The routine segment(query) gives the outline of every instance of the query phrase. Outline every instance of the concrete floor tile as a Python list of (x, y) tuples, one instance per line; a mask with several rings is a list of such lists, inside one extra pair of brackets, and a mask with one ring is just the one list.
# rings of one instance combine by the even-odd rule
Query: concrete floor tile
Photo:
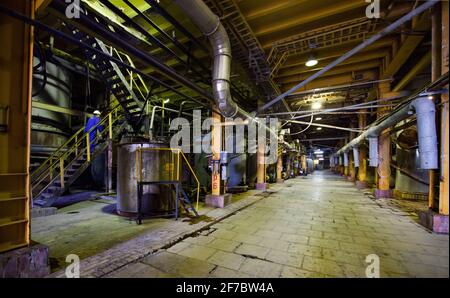
[(171, 253), (164, 251), (162, 251), (155, 254), (146, 257), (140, 260), (142, 263), (150, 265), (153, 267), (168, 273), (176, 273), (178, 268), (186, 259), (186, 257), (180, 256), (176, 254)]
[(287, 266), (283, 266), (282, 272), (280, 276), (280, 277), (285, 278), (323, 278), (330, 277), (326, 275), (321, 273), (313, 272), (297, 268)]
[(281, 233), (269, 230), (261, 229), (254, 234), (257, 236), (268, 238), (277, 239), (279, 239), (281, 235)]
[(309, 240), (308, 245), (313, 246), (318, 246), (323, 248), (338, 249), (339, 249), (339, 242), (336, 240), (325, 239), (319, 238), (310, 237)]
[(253, 276), (252, 275), (241, 272), (234, 270), (229, 269), (224, 267), (218, 266), (217, 268), (210, 273), (209, 277), (212, 278), (250, 278)]
[(302, 244), (292, 243), (291, 243), (289, 247), (288, 252), (291, 253), (303, 255), (319, 257), (322, 256), (322, 248), (317, 246), (310, 246)]
[(244, 262), (239, 270), (241, 272), (249, 274), (255, 277), (271, 278), (275, 278), (280, 277), (281, 273), (283, 267), (281, 265), (266, 261), (257, 259), (247, 258)]
[(235, 253), (245, 256), (256, 257), (262, 259), (264, 259), (270, 250), (269, 248), (264, 247), (256, 245), (248, 244), (242, 244), (242, 245), (238, 247), (235, 251)]
[(222, 230), (224, 229), (219, 229), (210, 235), (216, 238), (224, 239), (229, 240), (233, 239), (237, 234), (238, 233), (234, 231)]
[(272, 249), (282, 251), (287, 251), (290, 245), (290, 243), (286, 241), (270, 238), (264, 238), (257, 244), (260, 246), (261, 246)]
[(190, 244), (189, 242), (181, 241), (183, 242), (179, 242), (172, 246), (168, 248), (167, 249), (168, 252), (173, 253), (177, 253), (182, 250), (190, 246)]
[(174, 277), (174, 275), (164, 272), (144, 263), (136, 262), (138, 263), (132, 263), (106, 276), (106, 277), (111, 278), (161, 278)]
[(216, 239), (215, 237), (209, 235), (207, 236), (199, 235), (197, 236), (192, 236), (187, 238), (183, 240), (183, 242), (187, 242), (193, 244), (201, 245), (205, 245)]
[(283, 233), (281, 237), (281, 240), (293, 243), (305, 244), (309, 243), (308, 242), (309, 237), (308, 236), (293, 234), (287, 234)]
[(290, 253), (277, 250), (272, 250), (266, 255), (265, 259), (272, 262), (279, 264), (285, 265), (298, 268), (301, 268), (302, 263), (304, 255)]
[(198, 245), (190, 244), (189, 246), (177, 252), (178, 255), (180, 255), (200, 260), (205, 260), (207, 259), (217, 251), (216, 249), (209, 247)]
[(234, 270), (238, 270), (246, 258), (238, 254), (221, 251), (218, 251), (210, 257), (207, 261), (209, 263), (213, 264), (229, 269)]
[(235, 250), (236, 248), (237, 247), (241, 245), (241, 243), (236, 241), (223, 239), (218, 238), (207, 244), (205, 245), (208, 247), (214, 248), (219, 250), (231, 252)]
[(257, 245), (262, 241), (263, 237), (253, 235), (241, 234), (237, 234), (232, 240), (234, 241), (243, 243), (248, 244), (252, 244)]
[(326, 259), (307, 256), (305, 256), (303, 262), (302, 268), (309, 271), (312, 271), (320, 273), (327, 275), (336, 276), (342, 276), (345, 274), (344, 273), (340, 265), (336, 262), (330, 260), (326, 260)]

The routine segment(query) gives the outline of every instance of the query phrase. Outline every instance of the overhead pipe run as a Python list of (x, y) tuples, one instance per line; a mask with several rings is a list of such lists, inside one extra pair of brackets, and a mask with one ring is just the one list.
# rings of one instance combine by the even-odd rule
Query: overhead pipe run
[(233, 117), (237, 115), (239, 109), (237, 104), (233, 101), (230, 90), (231, 55), (231, 47), (227, 32), (221, 23), (219, 17), (214, 14), (202, 0), (175, 0), (176, 4), (187, 14), (200, 30), (208, 39), (213, 49), (214, 61), (212, 80), (213, 95), (218, 108), (224, 117)]
[(369, 152), (370, 166), (374, 167), (378, 166), (378, 137), (381, 132), (388, 128), (409, 117), (415, 111), (417, 115), (417, 122), (418, 132), (420, 167), (422, 169), (438, 169), (437, 155), (438, 153), (435, 120), (435, 109), (434, 102), (426, 97), (419, 97), (407, 104), (406, 104), (380, 122), (371, 126), (359, 136), (348, 143), (337, 152), (339, 154), (345, 153), (368, 138), (369, 140)]

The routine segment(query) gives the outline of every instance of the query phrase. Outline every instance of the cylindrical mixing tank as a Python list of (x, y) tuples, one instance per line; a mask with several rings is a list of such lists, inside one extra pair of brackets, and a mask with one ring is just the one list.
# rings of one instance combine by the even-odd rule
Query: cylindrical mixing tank
[[(155, 148), (142, 151), (142, 181), (158, 181), (176, 179), (176, 175), (175, 170), (177, 161), (176, 154), (170, 151), (156, 149), (167, 147), (167, 144), (154, 142), (147, 142), (125, 137), (118, 146), (117, 175), (117, 211), (119, 215), (128, 216), (132, 216), (136, 214), (138, 209), (137, 177), (140, 171), (136, 171), (136, 166), (139, 161), (136, 157), (136, 151), (141, 148)], [(143, 185), (142, 208), (143, 214), (152, 215), (163, 215), (175, 211), (175, 194), (171, 185), (163, 184)], [(171, 173), (173, 176), (169, 177)]]
[[(38, 153), (50, 152), (62, 145), (67, 140), (67, 136), (70, 132), (69, 121), (69, 116), (55, 111), (51, 111), (47, 109), (33, 107), (32, 110), (31, 139), (32, 151)], [(46, 62), (46, 75), (47, 79), (45, 81), (43, 74), (37, 73), (33, 73), (33, 92), (36, 93), (40, 90), (40, 92), (33, 97), (33, 103), (37, 102), (65, 108), (70, 108), (70, 102), (72, 94), (72, 76), (68, 71), (50, 62)], [(40, 59), (34, 58), (34, 64), (38, 64)]]

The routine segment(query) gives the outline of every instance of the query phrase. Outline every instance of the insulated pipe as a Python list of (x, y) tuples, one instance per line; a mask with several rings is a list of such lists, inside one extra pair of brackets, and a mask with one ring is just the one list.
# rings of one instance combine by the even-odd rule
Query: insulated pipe
[(378, 137), (369, 137), (369, 166), (373, 167), (377, 167), (378, 165)]
[(357, 145), (369, 137), (378, 137), (379, 134), (386, 129), (393, 126), (399, 122), (409, 117), (411, 113), (411, 109), (410, 104), (407, 104), (402, 107), (389, 116), (384, 119), (379, 123), (371, 126), (368, 129), (341, 148), (337, 153), (342, 153), (350, 150), (352, 147)]
[(345, 152), (343, 153), (344, 157), (344, 166), (347, 167), (349, 166), (349, 159), (348, 152)]
[(359, 167), (359, 147), (353, 147), (353, 154), (354, 166), (355, 168)]
[(225, 117), (234, 117), (238, 112), (239, 108), (232, 98), (230, 90), (231, 53), (231, 47), (227, 32), (221, 23), (219, 17), (214, 14), (202, 0), (176, 0), (177, 5), (187, 14), (200, 30), (208, 39), (213, 49), (214, 61), (212, 80), (213, 95), (217, 106), (221, 113)]
[(433, 101), (425, 97), (420, 97), (412, 102), (411, 106), (416, 110), (419, 149), (420, 167), (422, 169), (438, 169), (438, 156), (437, 139), (435, 117), (435, 105)]
[(438, 169), (437, 154), (437, 141), (435, 121), (435, 110), (434, 103), (426, 97), (418, 97), (410, 103), (406, 104), (383, 120), (381, 122), (371, 126), (364, 132), (341, 148), (338, 153), (346, 152), (356, 146), (367, 138), (369, 138), (369, 144), (370, 166), (374, 167), (378, 166), (378, 143), (377, 138), (381, 132), (390, 127), (407, 118), (411, 115), (413, 110), (415, 110), (417, 114), (417, 120), (420, 160), (420, 168), (425, 169)]
[(287, 91), (281, 94), (266, 104), (259, 108), (258, 112), (262, 112), (274, 104), (278, 102), (294, 92), (300, 88), (308, 84), (315, 79), (328, 71), (334, 67), (347, 59), (373, 43), (382, 37), (393, 31), (406, 22), (410, 20), (415, 16), (421, 13), (434, 5), (440, 1), (434, 0), (429, 0), (427, 1), (410, 12), (397, 20), (385, 28), (354, 48), (320, 70)]

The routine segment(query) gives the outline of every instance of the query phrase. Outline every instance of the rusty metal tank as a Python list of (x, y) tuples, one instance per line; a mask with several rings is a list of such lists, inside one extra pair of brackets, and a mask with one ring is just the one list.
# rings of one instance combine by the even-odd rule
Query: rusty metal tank
[[(167, 143), (159, 142), (150, 142), (134, 137), (124, 137), (118, 146), (117, 153), (117, 214), (124, 216), (135, 216), (137, 212), (137, 202), (138, 198), (137, 187), (137, 177), (136, 164), (137, 166), (136, 151), (140, 148), (159, 148), (168, 147)], [(142, 206), (142, 211), (144, 215), (165, 215), (175, 211), (175, 196), (170, 185), (154, 185), (144, 185), (143, 189)], [(167, 180), (168, 169), (167, 165), (173, 161), (167, 151), (159, 150), (147, 150), (142, 156), (142, 181), (152, 181)]]

